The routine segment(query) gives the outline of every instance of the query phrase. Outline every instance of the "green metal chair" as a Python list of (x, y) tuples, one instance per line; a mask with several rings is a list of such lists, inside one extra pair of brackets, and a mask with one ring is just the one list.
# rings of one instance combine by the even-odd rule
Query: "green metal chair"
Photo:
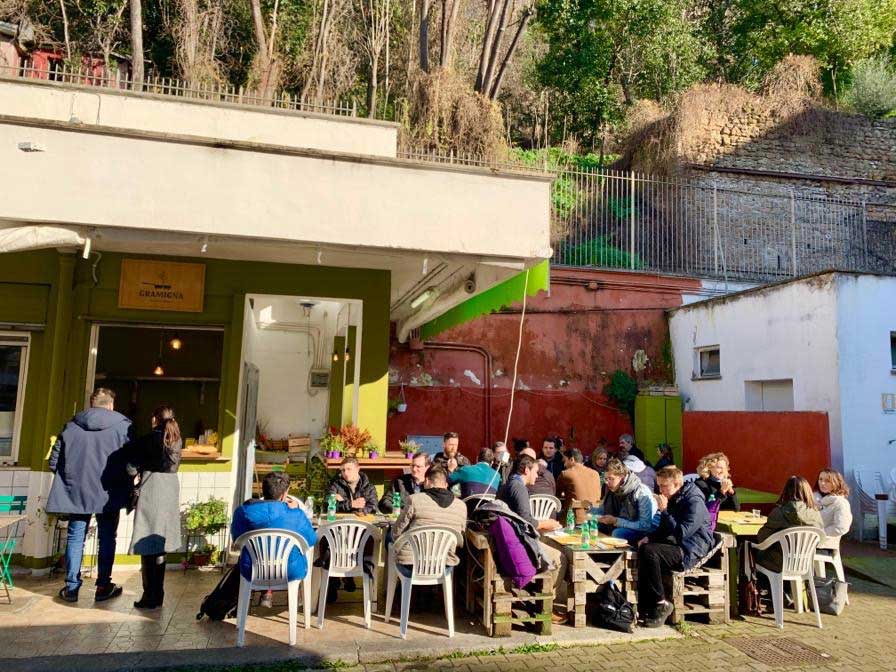
[(20, 513), (24, 513), (26, 508), (27, 496), (21, 495), (5, 495), (0, 497), (0, 517), (4, 514)]
[[(12, 603), (10, 589), (14, 587), (12, 577), (9, 566), (18, 540), (11, 537), (14, 525), (7, 525), (7, 534), (5, 540), (0, 540), (0, 582), (6, 593), (7, 600)], [(0, 516), (12, 514), (24, 514), (26, 508), (27, 496), (19, 495), (2, 495), (0, 499)]]

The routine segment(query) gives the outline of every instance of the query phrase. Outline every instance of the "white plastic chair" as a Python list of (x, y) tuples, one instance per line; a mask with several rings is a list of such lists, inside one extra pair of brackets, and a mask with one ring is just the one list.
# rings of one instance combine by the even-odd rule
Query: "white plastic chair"
[[(396, 583), (400, 578), (402, 591), (400, 631), (402, 638), (406, 638), (412, 585), (442, 585), (443, 589), (446, 615), (448, 623), (449, 637), (454, 637), (454, 621), (452, 575), (448, 570), (447, 562), (449, 554), (461, 543), (461, 536), (456, 530), (441, 526), (422, 526), (406, 532), (397, 538), (389, 550), (387, 566), (388, 578), (385, 614), (385, 622), (390, 621)], [(413, 556), (411, 576), (407, 577), (398, 571), (398, 554), (406, 545), (410, 545)]]
[(853, 473), (857, 488), (859, 503), (859, 519), (858, 523), (859, 541), (863, 542), (864, 538), (866, 514), (871, 514), (877, 517), (878, 536), (881, 548), (886, 548), (887, 524), (887, 507), (880, 507), (874, 494), (885, 494), (887, 490), (884, 485), (881, 471), (870, 471), (860, 468), (856, 468)]
[(538, 494), (536, 495), (531, 495), (529, 499), (531, 515), (538, 521), (553, 519), (555, 515), (561, 508), (561, 502), (556, 496), (548, 495)]
[[(817, 548), (814, 559), (815, 565), (815, 575), (821, 578), (826, 578), (826, 564), (832, 565), (837, 579), (842, 582), (846, 582), (845, 573), (840, 551), (840, 537), (826, 537), (824, 543)], [(848, 606), (849, 600), (847, 595), (846, 603)]]
[(461, 500), (465, 503), (471, 502), (475, 502), (478, 500), (489, 501), (493, 501), (497, 498), (495, 493), (482, 493), (480, 494), (473, 494), (466, 497)]
[(346, 520), (323, 525), (318, 529), (319, 540), (326, 540), (329, 550), (329, 566), (315, 568), (320, 577), (317, 616), (317, 627), (322, 629), (323, 625), (329, 580), (331, 578), (362, 577), (364, 617), (366, 627), (371, 628), (371, 611), (372, 579), (364, 571), (364, 551), (368, 540), (372, 538), (376, 530), (373, 525), (360, 521)]
[[(306, 630), (310, 625), (311, 583), (310, 579), (311, 567), (311, 548), (303, 537), (294, 531), (282, 529), (263, 529), (244, 533), (233, 543), (239, 555), (244, 547), (249, 554), (252, 565), (252, 579), (248, 580), (241, 576), (237, 610), (238, 633), (237, 638), (237, 648), (245, 645), (245, 630), (252, 590), (287, 590), (288, 596), (289, 624), (289, 640), (291, 647), (296, 644), (296, 636), (299, 583), (303, 584), (303, 595), (304, 623)], [(308, 562), (308, 571), (304, 579), (288, 581), (288, 562), (291, 552), (296, 548), (305, 555)]]
[(823, 537), (823, 531), (817, 528), (808, 526), (800, 526), (778, 531), (760, 544), (751, 543), (752, 551), (763, 551), (775, 544), (780, 544), (782, 552), (782, 572), (774, 572), (757, 563), (756, 570), (766, 575), (770, 582), (777, 628), (783, 628), (784, 588), (784, 581), (794, 582), (794, 597), (797, 613), (802, 613), (803, 599), (803, 582), (808, 581), (818, 627), (823, 628), (815, 588), (813, 566), (817, 547)]

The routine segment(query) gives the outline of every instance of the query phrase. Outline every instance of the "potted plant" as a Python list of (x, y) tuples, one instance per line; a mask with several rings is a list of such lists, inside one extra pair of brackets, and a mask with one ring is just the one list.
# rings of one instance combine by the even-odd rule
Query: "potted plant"
[(407, 458), (412, 458), (414, 454), (420, 450), (420, 445), (416, 442), (412, 440), (405, 440), (399, 441), (400, 447)]
[(371, 439), (364, 447), (364, 452), (368, 455), (370, 459), (377, 459), (379, 456), (379, 449), (376, 443)]
[[(209, 563), (213, 554), (218, 550), (206, 542), (206, 535), (217, 533), (225, 527), (228, 521), (227, 510), (227, 504), (224, 500), (211, 497), (206, 501), (197, 501), (187, 506), (183, 512), (182, 525), (187, 534), (187, 547), (190, 563), (194, 566), (202, 566)], [(191, 550), (190, 539), (201, 539), (200, 543)]]
[(205, 544), (198, 549), (192, 552), (190, 556), (190, 565), (197, 567), (201, 567), (216, 563), (219, 553), (216, 546), (209, 544)]
[(319, 443), (320, 450), (324, 453), (325, 457), (329, 459), (339, 458), (344, 450), (345, 446), (340, 435), (331, 428), (329, 431), (320, 438)]

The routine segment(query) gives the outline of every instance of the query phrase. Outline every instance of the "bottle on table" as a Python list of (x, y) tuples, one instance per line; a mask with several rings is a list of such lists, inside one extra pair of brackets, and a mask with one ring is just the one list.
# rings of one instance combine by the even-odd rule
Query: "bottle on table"
[(392, 500), (393, 517), (396, 519), (400, 516), (401, 512), (401, 495), (397, 491), (393, 493)]
[(582, 547), (584, 549), (590, 549), (590, 536), (591, 538), (590, 529), (590, 525), (587, 521), (583, 524), (581, 533)]
[(571, 534), (575, 531), (575, 515), (571, 507), (567, 512), (566, 519), (566, 531)]
[(330, 494), (328, 497), (327, 514), (327, 521), (332, 522), (336, 520), (336, 499), (334, 494)]

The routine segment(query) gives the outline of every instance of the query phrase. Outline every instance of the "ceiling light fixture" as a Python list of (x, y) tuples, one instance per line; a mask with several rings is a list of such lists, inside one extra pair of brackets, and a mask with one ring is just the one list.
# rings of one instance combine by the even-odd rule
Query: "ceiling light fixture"
[(158, 376), (163, 376), (165, 373), (163, 365), (162, 354), (164, 332), (160, 332), (158, 356), (155, 367), (153, 370), (153, 375)]

